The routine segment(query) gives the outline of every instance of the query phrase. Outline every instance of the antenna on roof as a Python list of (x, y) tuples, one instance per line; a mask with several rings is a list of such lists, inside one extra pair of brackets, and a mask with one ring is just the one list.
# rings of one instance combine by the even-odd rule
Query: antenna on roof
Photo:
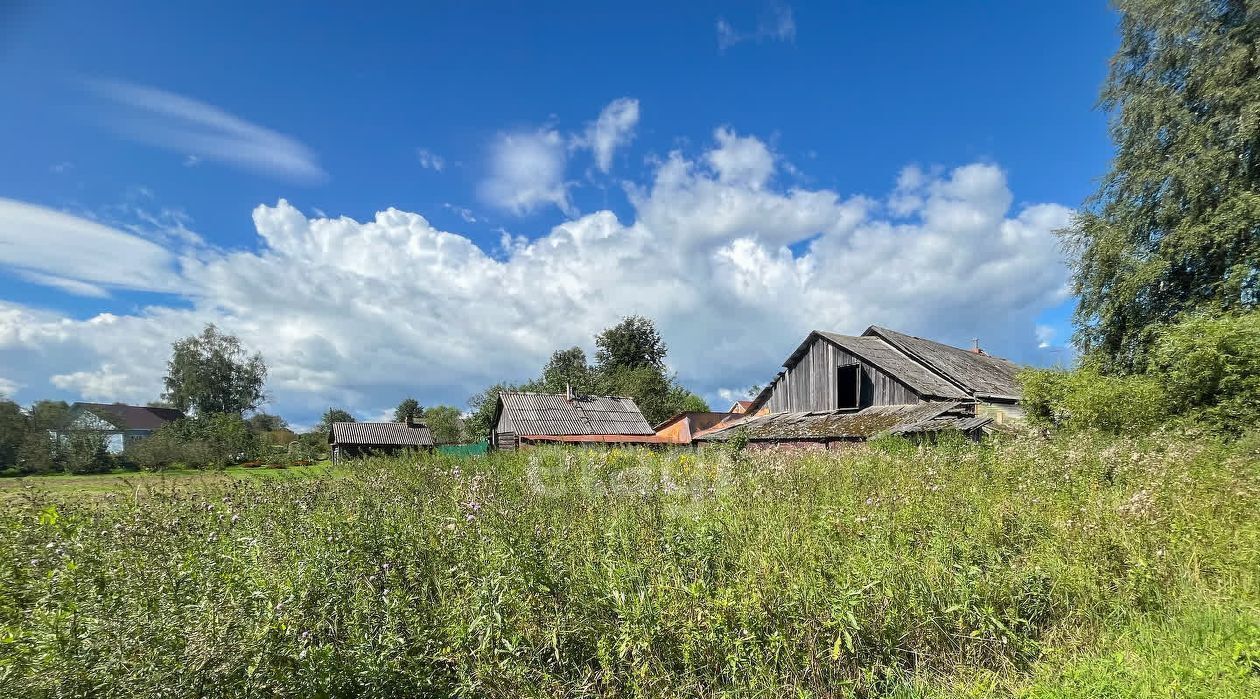
[(971, 352), (978, 355), (985, 355), (986, 353), (980, 348), (979, 343), (979, 338), (972, 338), (973, 346)]

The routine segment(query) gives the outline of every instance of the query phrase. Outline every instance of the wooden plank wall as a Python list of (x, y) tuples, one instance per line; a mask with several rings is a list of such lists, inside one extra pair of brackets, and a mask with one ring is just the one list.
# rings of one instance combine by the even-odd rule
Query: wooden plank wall
[(767, 404), (771, 412), (814, 411), (835, 410), (838, 404), (836, 367), (856, 363), (862, 366), (861, 408), (876, 405), (913, 404), (921, 402), (920, 398), (906, 385), (878, 368), (865, 362), (823, 338), (815, 339), (805, 355), (792, 367), (785, 369), (783, 376), (776, 381)]

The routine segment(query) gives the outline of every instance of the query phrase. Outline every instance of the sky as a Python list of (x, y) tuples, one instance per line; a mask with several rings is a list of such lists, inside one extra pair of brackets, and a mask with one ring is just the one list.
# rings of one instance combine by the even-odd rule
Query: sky
[(534, 377), (553, 350), (578, 344), (593, 355), (593, 335), (629, 314), (656, 320), (679, 380), (719, 409), (769, 378), (812, 328), (857, 334), (872, 323), (1041, 366), (1070, 361), (1072, 296), (1055, 230), (1067, 225), (1108, 165), (1112, 150), (1096, 97), (1116, 42), (1116, 17), (1101, 3), (881, 2), (591, 3), (401, 3), (396, 7), (349, 3), (12, 2), (0, 0), (0, 391), (23, 404), (42, 398), (142, 403), (159, 398), (171, 342), (213, 322), (265, 356), (269, 369), (264, 409), (303, 427), (332, 405), (378, 420), (403, 398), (458, 406), (490, 383)]

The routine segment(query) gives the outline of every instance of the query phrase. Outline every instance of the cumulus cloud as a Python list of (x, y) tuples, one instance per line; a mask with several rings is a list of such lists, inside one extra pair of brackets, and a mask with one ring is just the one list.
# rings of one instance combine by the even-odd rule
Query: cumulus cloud
[(639, 119), (639, 103), (637, 99), (627, 98), (619, 98), (607, 105), (601, 112), (597, 119), (589, 124), (581, 137), (575, 140), (576, 145), (592, 149), (597, 167), (602, 172), (607, 173), (611, 170), (613, 156), (616, 149), (630, 142)]
[[(254, 210), (258, 242), (250, 251), (207, 252), (181, 269), (189, 308), (151, 307), (121, 315), (104, 314), (85, 320), (0, 302), (0, 367), (33, 398), (55, 388), (98, 399), (141, 400), (157, 397), (169, 343), (211, 320), (263, 353), (271, 369), (268, 387), (276, 411), (307, 422), (332, 403), (370, 417), (412, 394), (427, 404), (456, 402), (494, 381), (522, 379), (535, 373), (553, 349), (574, 344), (589, 346), (592, 335), (628, 313), (654, 317), (671, 347), (669, 362), (686, 384), (708, 396), (728, 398), (749, 384), (764, 384), (810, 328), (858, 333), (872, 322), (961, 345), (978, 336), (986, 349), (1021, 360), (1036, 357), (1036, 316), (1061, 301), (1066, 275), (1052, 231), (1065, 224), (1071, 211), (1054, 203), (1016, 206), (1003, 171), (990, 163), (904, 177), (884, 196), (844, 196), (826, 189), (783, 188), (774, 185), (775, 154), (757, 139), (720, 128), (705, 153), (668, 153), (649, 181), (628, 191), (633, 213), (626, 221), (607, 210), (570, 218), (534, 239), (508, 238), (500, 254), (490, 255), (464, 235), (438, 229), (420, 214), (388, 208), (369, 220), (309, 216), (284, 200)], [(542, 150), (563, 149), (563, 139), (542, 133)]]
[(11, 267), (28, 280), (85, 296), (106, 296), (108, 287), (155, 291), (172, 291), (180, 285), (175, 256), (158, 244), (99, 223), (37, 205), (0, 198), (0, 265)]
[(737, 44), (747, 41), (759, 43), (766, 41), (794, 42), (796, 27), (791, 6), (774, 3), (759, 18), (755, 28), (747, 31), (738, 30), (729, 22), (722, 17), (717, 20), (716, 27), (719, 49), (723, 51)]
[(119, 81), (98, 81), (88, 84), (92, 91), (116, 108), (106, 114), (106, 124), (125, 138), (173, 151), (184, 156), (184, 165), (195, 165), (203, 159), (214, 160), (246, 169), (300, 182), (317, 182), (327, 178), (312, 150), (294, 138), (250, 122), (212, 105), (183, 96), (150, 87)]
[(533, 131), (500, 134), (491, 148), (489, 175), (480, 188), (480, 195), (487, 203), (517, 215), (526, 215), (546, 204), (553, 204), (571, 216), (574, 210), (569, 197), (570, 184), (565, 181), (565, 169), (567, 158), (564, 138), (554, 129), (540, 129)]

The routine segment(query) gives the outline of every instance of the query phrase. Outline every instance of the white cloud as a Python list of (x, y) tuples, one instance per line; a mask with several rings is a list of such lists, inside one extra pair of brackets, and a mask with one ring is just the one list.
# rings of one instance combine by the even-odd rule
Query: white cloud
[(1035, 334), (1037, 341), (1037, 347), (1041, 349), (1047, 349), (1051, 347), (1057, 331), (1052, 327), (1047, 325), (1039, 324), (1035, 328)]
[(104, 286), (155, 291), (170, 291), (179, 287), (181, 282), (176, 270), (176, 257), (159, 245), (102, 224), (32, 204), (0, 198), (0, 264), (14, 268), (29, 280), (82, 295), (105, 296)]
[(119, 109), (107, 118), (107, 124), (126, 138), (173, 151), (185, 156), (184, 164), (195, 164), (204, 158), (295, 181), (318, 182), (326, 178), (312, 150), (294, 138), (252, 123), (212, 105), (159, 89), (118, 81), (98, 81), (88, 84), (92, 90)]
[(478, 219), (473, 211), (467, 207), (463, 207), (449, 203), (444, 203), (443, 207), (451, 211), (460, 217), (465, 223), (477, 223)]
[(719, 49), (723, 51), (741, 42), (750, 41), (758, 43), (766, 41), (775, 41), (790, 42), (795, 40), (796, 27), (791, 7), (775, 3), (770, 5), (758, 20), (756, 27), (750, 31), (740, 31), (723, 18), (717, 20), (716, 27)]
[(610, 171), (615, 150), (631, 141), (639, 118), (639, 103), (637, 99), (627, 98), (619, 98), (608, 104), (601, 112), (596, 120), (588, 124), (583, 135), (575, 141), (576, 145), (590, 148), (593, 152), (598, 169), (606, 174)]
[[(1001, 168), (985, 163), (906, 178), (886, 197), (842, 196), (828, 189), (778, 188), (773, 183), (775, 156), (761, 141), (721, 129), (709, 151), (691, 156), (675, 151), (662, 160), (650, 181), (629, 191), (634, 217), (626, 222), (607, 210), (572, 218), (533, 240), (508, 236), (502, 251), (491, 256), (465, 236), (437, 229), (419, 214), (389, 209), (366, 221), (308, 216), (285, 201), (253, 211), (259, 243), (246, 252), (203, 252), (181, 272), (190, 308), (153, 307), (83, 320), (0, 302), (0, 367), (33, 399), (56, 388), (99, 399), (144, 400), (158, 396), (169, 343), (211, 320), (263, 353), (271, 369), (268, 388), (277, 411), (297, 421), (310, 421), (331, 404), (374, 415), (412, 394), (426, 404), (456, 402), (495, 380), (518, 380), (536, 373), (553, 348), (581, 344), (622, 315), (640, 313), (656, 319), (671, 348), (669, 362), (688, 386), (710, 397), (770, 379), (782, 360), (813, 327), (856, 333), (872, 322), (962, 345), (975, 336), (987, 350), (1025, 360), (1035, 357), (1036, 315), (1061, 302), (1066, 275), (1052, 231), (1067, 222), (1070, 211), (1053, 203), (1016, 207)], [(563, 149), (563, 140), (540, 131), (542, 150)], [(803, 252), (788, 247), (812, 240)]]
[(425, 148), (417, 148), (416, 151), (417, 158), (422, 168), (434, 170), (436, 172), (442, 172), (446, 165), (445, 159), (441, 156)]
[(0, 376), (0, 397), (7, 397), (12, 395), (22, 387), (22, 385)]
[(574, 212), (568, 193), (570, 185), (565, 180), (565, 168), (567, 161), (565, 141), (557, 131), (551, 129), (499, 134), (491, 150), (489, 176), (480, 186), (480, 195), (487, 203), (518, 215), (525, 215), (546, 204), (553, 204), (568, 215)]

